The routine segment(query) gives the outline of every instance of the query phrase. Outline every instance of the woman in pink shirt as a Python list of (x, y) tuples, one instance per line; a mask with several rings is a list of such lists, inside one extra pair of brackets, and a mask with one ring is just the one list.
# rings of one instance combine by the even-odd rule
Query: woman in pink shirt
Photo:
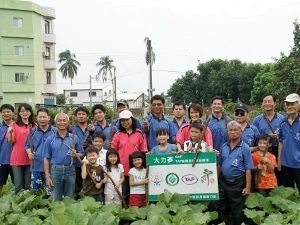
[(120, 158), (120, 162), (124, 167), (124, 171), (125, 179), (122, 185), (122, 189), (124, 198), (128, 200), (129, 194), (129, 178), (128, 174), (130, 166), (129, 165), (129, 156), (135, 151), (147, 152), (147, 143), (146, 138), (143, 132), (136, 128), (136, 120), (132, 114), (129, 110), (123, 110), (119, 115), (120, 120), (120, 124), (119, 131), (114, 135), (111, 146), (118, 151)]
[[(189, 127), (191, 122), (201, 122), (201, 118), (203, 114), (203, 110), (200, 104), (196, 103), (193, 103), (189, 106), (188, 111), (188, 115), (190, 119), (190, 123), (185, 123), (180, 127), (176, 137), (177, 147), (179, 152), (183, 152), (182, 147), (185, 141), (191, 140), (190, 139)], [(207, 127), (203, 137), (203, 139), (207, 144), (208, 149), (213, 149), (213, 141), (212, 137), (211, 130)]]
[(9, 143), (13, 144), (13, 147), (10, 160), (10, 165), (12, 166), (14, 178), (14, 182), (15, 188), (17, 192), (23, 189), (30, 189), (31, 177), (30, 168), (31, 162), (25, 150), (25, 144), (27, 137), (30, 133), (30, 129), (34, 126), (33, 116), (33, 111), (31, 106), (26, 103), (21, 103), (18, 108), (18, 112), (17, 121), (13, 125), (8, 128), (7, 134), (7, 138)]

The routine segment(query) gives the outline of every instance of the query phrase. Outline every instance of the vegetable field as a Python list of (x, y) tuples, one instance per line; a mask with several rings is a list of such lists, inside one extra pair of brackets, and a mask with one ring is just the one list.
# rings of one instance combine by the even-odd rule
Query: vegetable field
[[(79, 200), (75, 200), (67, 198), (60, 202), (52, 202), (41, 195), (36, 195), (29, 191), (23, 191), (17, 195), (11, 190), (3, 194), (0, 199), (0, 224), (36, 225), (41, 224), (50, 225), (71, 225), (75, 224), (82, 225), (96, 225), (103, 224), (112, 225), (116, 224), (149, 225), (188, 225), (207, 224), (217, 218), (217, 213), (208, 211), (207, 205), (203, 203), (191, 204), (186, 195), (173, 194), (167, 191), (159, 196), (159, 201), (144, 208), (136, 208), (122, 209), (116, 205), (102, 205), (89, 197), (85, 197)], [(247, 197), (246, 204), (245, 214), (248, 218), (250, 224), (262, 224), (266, 225), (287, 224), (300, 224), (300, 199), (298, 193), (295, 189), (285, 188), (280, 187), (272, 192), (270, 196), (266, 198), (256, 193), (254, 193)]]

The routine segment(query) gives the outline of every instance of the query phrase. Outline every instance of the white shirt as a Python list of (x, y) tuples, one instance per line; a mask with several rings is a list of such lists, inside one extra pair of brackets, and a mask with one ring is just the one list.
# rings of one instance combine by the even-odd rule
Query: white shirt
[[(184, 152), (188, 152), (195, 153), (195, 151), (198, 147), (198, 142), (194, 142), (194, 143), (190, 140), (186, 141), (184, 143)], [(201, 144), (201, 152), (208, 152), (207, 145), (206, 143), (202, 141)]]
[[(128, 174), (132, 176), (133, 176), (135, 182), (139, 182), (146, 178), (146, 169), (144, 168), (140, 170), (138, 170), (134, 167), (130, 169)], [(145, 194), (145, 186), (144, 184), (142, 185), (134, 186), (130, 186), (130, 194)]]
[[(104, 167), (105, 170), (110, 176), (116, 184), (118, 184), (121, 178), (121, 174), (124, 173), (124, 168), (122, 164), (117, 164), (119, 165), (115, 168), (111, 168), (111, 172), (109, 172), (107, 171), (107, 167)], [(104, 194), (117, 194), (115, 188), (109, 178), (108, 181), (105, 185), (104, 192)], [(122, 194), (122, 184), (119, 188), (119, 190)]]

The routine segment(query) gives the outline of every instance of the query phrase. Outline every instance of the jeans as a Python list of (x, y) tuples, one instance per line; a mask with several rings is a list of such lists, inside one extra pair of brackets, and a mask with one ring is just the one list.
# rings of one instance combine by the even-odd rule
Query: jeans
[(31, 180), (31, 176), (30, 167), (29, 165), (27, 166), (14, 166), (12, 167), (14, 178), (14, 183), (16, 191), (17, 192), (21, 191), (23, 189), (30, 189)]
[(75, 187), (75, 168), (74, 166), (64, 165), (52, 165), (51, 168), (51, 175), (54, 187), (53, 186), (52, 193), (52, 197), (54, 201), (58, 201), (67, 196), (72, 198), (74, 197)]

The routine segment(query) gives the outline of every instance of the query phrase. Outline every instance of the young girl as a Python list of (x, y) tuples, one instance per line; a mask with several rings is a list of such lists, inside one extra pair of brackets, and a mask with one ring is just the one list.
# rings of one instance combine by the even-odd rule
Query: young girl
[[(124, 169), (122, 164), (120, 164), (120, 158), (118, 153), (115, 149), (111, 149), (107, 151), (106, 156), (106, 164), (105, 169), (108, 175), (112, 178), (120, 192), (121, 194), (122, 192), (122, 184), (124, 180)], [(122, 205), (122, 201), (120, 197), (117, 193), (114, 186), (110, 179), (107, 179), (107, 184), (106, 182), (104, 190), (105, 198), (105, 204), (110, 204), (114, 203), (120, 205)]]
[(143, 153), (139, 151), (136, 151), (131, 154), (130, 159), (130, 165), (131, 169), (129, 171), (129, 179), (130, 191), (129, 202), (129, 206), (136, 207), (140, 207), (145, 206), (147, 202), (146, 197), (145, 184), (149, 183), (148, 182), (148, 178), (146, 178), (146, 162), (144, 153)]
[[(189, 130), (190, 136), (190, 140), (184, 142), (184, 152), (206, 152), (208, 151), (207, 146), (207, 144), (202, 140), (204, 127), (200, 122), (192, 122), (190, 125)], [(201, 143), (198, 142), (202, 141), (201, 142)], [(198, 145), (200, 144), (201, 146)]]
[(177, 147), (176, 146), (175, 144), (169, 144), (168, 142), (169, 138), (169, 134), (167, 130), (165, 128), (161, 128), (157, 130), (156, 134), (156, 138), (159, 144), (159, 145), (156, 146), (152, 148), (151, 153), (152, 154), (168, 154), (176, 152)]

